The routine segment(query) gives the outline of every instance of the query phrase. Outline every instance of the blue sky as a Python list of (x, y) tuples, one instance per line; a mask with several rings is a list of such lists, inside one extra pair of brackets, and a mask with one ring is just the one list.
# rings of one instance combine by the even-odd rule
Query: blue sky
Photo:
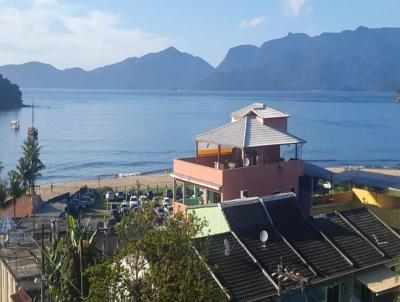
[(0, 65), (33, 61), (40, 61), (52, 64), (59, 68), (79, 66), (88, 69), (116, 62), (131, 56), (140, 56), (150, 52), (156, 52), (172, 45), (181, 50), (202, 57), (214, 66), (218, 65), (230, 47), (245, 44), (259, 45), (268, 40), (284, 36), (289, 32), (304, 32), (312, 36), (325, 32), (336, 32), (348, 29), (354, 29), (361, 25), (369, 27), (399, 27), (398, 10), (399, 0), (253, 0), (141, 0), (0, 0)]

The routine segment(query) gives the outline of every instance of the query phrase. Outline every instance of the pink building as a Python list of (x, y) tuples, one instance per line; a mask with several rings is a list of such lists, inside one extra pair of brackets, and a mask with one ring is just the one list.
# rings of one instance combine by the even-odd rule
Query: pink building
[[(303, 162), (299, 157), (301, 147), (305, 141), (287, 132), (288, 127), (287, 122), (289, 115), (284, 112), (268, 107), (260, 103), (255, 103), (230, 114), (232, 122), (195, 137), (196, 145), (196, 156), (174, 160), (172, 177), (174, 185), (174, 211), (184, 210), (186, 206), (192, 205), (216, 203), (243, 197), (262, 196), (287, 192), (293, 192), (298, 193), (299, 179), (303, 174)], [(180, 189), (176, 186), (181, 184)]]

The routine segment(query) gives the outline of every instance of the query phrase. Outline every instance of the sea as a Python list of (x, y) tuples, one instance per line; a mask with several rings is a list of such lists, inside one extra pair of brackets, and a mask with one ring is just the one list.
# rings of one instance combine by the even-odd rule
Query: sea
[[(395, 103), (393, 93), (379, 92), (274, 91), (166, 91), (23, 89), (23, 99), (26, 104), (34, 103), (34, 121), (39, 130), (39, 142), (42, 147), (40, 157), (46, 166), (39, 183), (52, 183), (76, 181), (85, 179), (112, 178), (122, 173), (133, 174), (146, 174), (163, 173), (171, 169), (173, 159), (195, 155), (194, 136), (229, 122), (231, 112), (254, 102), (260, 102), (289, 113), (289, 132), (306, 140), (301, 150), (302, 158), (322, 166), (360, 166), (394, 168), (400, 168), (400, 103)], [(32, 123), (32, 108), (23, 108), (17, 111), (0, 112), (0, 160), (4, 167), (1, 177), (5, 178), (7, 170), (14, 169), (22, 153), (22, 144), (27, 135), (27, 129)], [(15, 116), (20, 120), (21, 127), (19, 133), (10, 130), (10, 122)]]

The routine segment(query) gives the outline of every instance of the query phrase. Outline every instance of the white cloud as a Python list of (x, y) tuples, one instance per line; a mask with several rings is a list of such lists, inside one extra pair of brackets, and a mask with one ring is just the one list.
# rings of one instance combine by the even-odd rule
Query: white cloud
[(311, 0), (281, 0), (283, 7), (283, 11), (288, 14), (295, 17), (299, 16), (301, 12), (304, 8), (308, 11), (306, 12), (310, 12), (312, 11), (312, 7), (310, 3)]
[(88, 69), (116, 62), (132, 56), (138, 56), (163, 49), (175, 42), (173, 39), (155, 34), (145, 32), (139, 29), (119, 27), (120, 16), (104, 11), (88, 11), (83, 15), (77, 15), (76, 12), (83, 10), (76, 7), (57, 4), (57, 0), (28, 0), (30, 5), (23, 7), (10, 7), (0, 3), (0, 65), (25, 62), (34, 60), (49, 63), (61, 68), (79, 66)]
[(243, 30), (247, 28), (254, 28), (260, 25), (265, 21), (265, 17), (261, 16), (257, 16), (259, 17), (255, 17), (249, 20), (243, 21), (239, 24), (238, 28), (241, 30)]

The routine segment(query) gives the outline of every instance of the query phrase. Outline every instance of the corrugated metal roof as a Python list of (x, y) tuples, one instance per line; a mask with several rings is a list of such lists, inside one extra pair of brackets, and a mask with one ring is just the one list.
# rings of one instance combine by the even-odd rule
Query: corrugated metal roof
[(253, 147), (273, 145), (280, 145), (304, 143), (304, 140), (293, 135), (281, 131), (266, 125), (263, 125), (260, 121), (253, 117), (245, 117), (237, 121), (233, 122), (194, 137), (196, 141), (200, 141), (212, 143), (219, 145), (223, 145), (242, 148), (245, 147)]
[(233, 117), (237, 119), (246, 116), (248, 113), (253, 112), (257, 115), (262, 118), (271, 118), (284, 117), (288, 117), (289, 115), (288, 113), (269, 107), (261, 103), (254, 103), (250, 105), (240, 109), (232, 113), (231, 112), (231, 117)]

